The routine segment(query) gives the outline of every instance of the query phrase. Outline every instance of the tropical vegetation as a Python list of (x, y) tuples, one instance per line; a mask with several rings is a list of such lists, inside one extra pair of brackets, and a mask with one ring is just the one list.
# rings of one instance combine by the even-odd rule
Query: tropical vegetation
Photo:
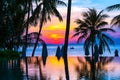
[(47, 22), (47, 20), (51, 21), (51, 16), (55, 16), (58, 17), (58, 18), (61, 22), (63, 20), (61, 15), (58, 11), (57, 9), (57, 5), (62, 5), (66, 6), (66, 5), (63, 1), (59, 0), (41, 0), (41, 1), (35, 10), (34, 13), (33, 17), (36, 17), (37, 20), (39, 17), (40, 23), (39, 27), (40, 27), (38, 34), (37, 40), (36, 40), (34, 48), (32, 54), (33, 57), (37, 46), (40, 35), (43, 25), (43, 24)]
[(75, 28), (75, 35), (74, 33), (73, 37), (78, 36), (78, 38), (77, 42), (82, 41), (80, 40), (85, 39), (84, 46), (85, 55), (89, 55), (90, 51), (89, 53), (89, 49), (91, 49), (91, 52), (92, 56), (99, 55), (99, 54), (103, 54), (103, 53), (107, 47), (107, 49), (110, 53), (110, 49), (109, 44), (114, 44), (114, 41), (108, 36), (106, 36), (108, 35), (104, 33), (109, 31), (114, 32), (115, 32), (114, 30), (110, 28), (106, 28), (105, 26), (109, 24), (104, 20), (109, 17), (107, 14), (103, 14), (103, 10), (99, 12), (98, 12), (94, 9), (90, 9), (87, 11), (82, 13), (83, 19), (78, 19), (74, 22), (76, 22), (77, 25), (78, 23), (78, 27)]
[[(113, 25), (118, 25), (116, 26), (120, 27), (120, 14), (116, 16), (112, 19), (111, 23), (113, 27)], [(116, 10), (120, 10), (120, 4), (116, 4), (111, 6), (110, 6), (106, 8), (108, 11)]]
[[(48, 21), (51, 21), (52, 17), (53, 16), (57, 17), (61, 23), (63, 20), (62, 16), (57, 9), (57, 7), (58, 5), (67, 6), (67, 18), (66, 25), (65, 38), (63, 48), (63, 58), (65, 67), (66, 79), (67, 80), (69, 80), (69, 72), (68, 65), (67, 54), (69, 38), (70, 25), (71, 9), (71, 4), (72, 0), (68, 0), (68, 6), (61, 0), (0, 0), (0, 47), (0, 56), (10, 57), (13, 56), (18, 57), (22, 55), (22, 56), (26, 57), (26, 51), (28, 46), (34, 46), (33, 53), (32, 51), (32, 56), (34, 56), (37, 45), (40, 43), (42, 44), (42, 56), (43, 64), (45, 65), (48, 54), (47, 49), (47, 45), (43, 39), (41, 39), (41, 33), (43, 25)], [(84, 47), (85, 55), (89, 55), (90, 53), (92, 54), (91, 67), (95, 69), (95, 65), (94, 64), (98, 61), (98, 57), (99, 55), (104, 53), (106, 49), (110, 52), (111, 52), (109, 45), (114, 44), (114, 41), (109, 37), (107, 32), (115, 32), (110, 26), (106, 27), (108, 24), (109, 23), (104, 20), (109, 17), (108, 15), (103, 13), (105, 11), (103, 10), (99, 12), (95, 9), (94, 8), (92, 9), (88, 9), (88, 11), (82, 13), (83, 18), (81, 19), (77, 19), (75, 22), (78, 26), (74, 29), (75, 33), (73, 36), (74, 37), (78, 36), (78, 38), (77, 42), (79, 42), (82, 40), (84, 40)], [(118, 15), (114, 17), (111, 22), (112, 26), (114, 25), (118, 25), (116, 26), (120, 27), (120, 15)], [(28, 31), (30, 26), (34, 26), (38, 25), (39, 23), (39, 31), (30, 33)], [(116, 9), (120, 10), (120, 4), (117, 4), (107, 7), (107, 10), (110, 11)], [(18, 53), (18, 50), (21, 46), (23, 49), (22, 54)], [(41, 68), (41, 65), (37, 57), (38, 62), (36, 62), (40, 65), (39, 67)], [(27, 66), (27, 62), (26, 60), (26, 64)]]

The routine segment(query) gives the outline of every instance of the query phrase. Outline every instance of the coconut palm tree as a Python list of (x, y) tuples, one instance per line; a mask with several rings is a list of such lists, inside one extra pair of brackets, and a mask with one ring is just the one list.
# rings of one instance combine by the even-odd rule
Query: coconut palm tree
[(68, 0), (68, 4), (67, 13), (67, 19), (66, 23), (67, 21), (66, 26), (65, 38), (64, 42), (63, 51), (64, 52), (63, 56), (65, 68), (66, 78), (66, 80), (69, 80), (69, 73), (68, 66), (67, 53), (68, 45), (69, 35), (70, 25), (71, 11), (71, 4), (72, 0)]
[(91, 48), (92, 57), (96, 55), (95, 53), (96, 47), (97, 47), (99, 51), (96, 52), (99, 52), (99, 54), (103, 54), (103, 53), (105, 50), (105, 48), (110, 52), (109, 42), (110, 44), (114, 44), (113, 40), (106, 34), (104, 33), (108, 31), (115, 32), (113, 29), (109, 28), (105, 28), (104, 25), (105, 27), (108, 23), (105, 21), (104, 21), (108, 16), (107, 14), (103, 14), (103, 10), (98, 13), (95, 9), (89, 9), (89, 11), (85, 12), (82, 13), (83, 19), (78, 19), (75, 21), (78, 25), (79, 26), (75, 28), (75, 35), (74, 33), (73, 37), (78, 36), (79, 36), (78, 39), (78, 41), (76, 42), (82, 41), (80, 40), (85, 39), (84, 48), (85, 54), (88, 55), (89, 55), (89, 49)]
[[(75, 21), (78, 25), (77, 29), (76, 27), (75, 30), (75, 35), (74, 33), (73, 37), (78, 36), (79, 36), (78, 39), (78, 41), (76, 42), (82, 41), (80, 40), (85, 39), (84, 47), (85, 55), (89, 55), (89, 49), (91, 49), (92, 56), (92, 60), (91, 64), (93, 65), (91, 65), (93, 68), (92, 74), (95, 74), (95, 70), (94, 72), (95, 66), (95, 62), (97, 61), (99, 54), (103, 54), (103, 50), (104, 52), (107, 47), (107, 49), (110, 53), (110, 49), (108, 44), (111, 43), (109, 44), (114, 44), (113, 40), (108, 36), (104, 33), (107, 31), (109, 31), (116, 32), (113, 29), (109, 28), (105, 28), (104, 25), (105, 27), (108, 23), (105, 21), (104, 20), (108, 17), (110, 17), (106, 14), (103, 14), (103, 10), (98, 13), (95, 9), (89, 9), (89, 11), (85, 12), (82, 13), (83, 19), (81, 20), (82, 19), (78, 19)], [(95, 79), (95, 77), (96, 76), (92, 75), (92, 78)]]
[(40, 18), (40, 23), (39, 27), (40, 27), (38, 36), (36, 41), (35, 44), (32, 54), (33, 57), (35, 52), (37, 46), (41, 31), (44, 23), (48, 21), (46, 20), (51, 20), (51, 16), (55, 16), (58, 17), (59, 20), (62, 21), (62, 16), (61, 15), (56, 8), (58, 4), (59, 5), (65, 5), (66, 7), (66, 5), (63, 1), (59, 0), (42, 0), (40, 4), (39, 2), (39, 4), (35, 10), (34, 14), (35, 13), (38, 13), (34, 15), (34, 17), (39, 18)]
[[(116, 16), (112, 19), (111, 24), (113, 25), (117, 25), (120, 29), (120, 14)], [(120, 4), (116, 4), (111, 6), (110, 6), (106, 8), (109, 12), (110, 11), (117, 9), (115, 10), (120, 10)]]
[[(26, 54), (27, 45), (28, 37), (27, 39), (28, 35), (28, 31), (29, 25), (30, 23), (34, 23), (35, 22), (30, 22), (30, 17), (32, 17), (34, 9), (33, 10), (33, 6), (35, 3), (35, 1), (37, 6), (37, 0), (24, 0), (20, 3), (24, 4), (25, 9), (24, 7), (24, 12), (26, 12), (27, 16), (26, 15), (27, 19), (25, 20), (25, 24), (23, 25), (25, 28), (25, 32), (26, 36), (25, 39), (25, 43), (24, 44), (26, 45), (23, 45), (23, 51), (25, 57)], [(34, 18), (33, 17), (33, 19), (34, 19)]]

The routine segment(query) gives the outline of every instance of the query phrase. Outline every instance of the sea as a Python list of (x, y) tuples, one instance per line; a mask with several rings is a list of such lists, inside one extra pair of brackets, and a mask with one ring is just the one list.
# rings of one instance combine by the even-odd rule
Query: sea
[[(8, 59), (0, 58), (0, 80), (66, 80), (65, 73), (64, 61), (62, 57), (59, 59), (55, 56), (57, 48), (59, 46), (62, 48), (62, 45), (51, 45), (47, 45), (48, 55), (47, 59), (46, 60), (46, 65), (44, 62), (42, 56), (41, 58), (42, 51), (42, 47), (41, 45), (37, 47), (34, 58), (33, 56), (32, 58), (31, 56), (33, 48), (34, 47), (30, 46), (27, 49), (27, 56), (26, 58)], [(95, 68), (91, 65), (93, 65), (91, 62), (92, 61), (91, 57), (86, 57), (84, 54), (84, 52), (83, 45), (73, 45), (73, 44), (68, 46), (68, 68), (69, 72), (70, 80), (92, 80), (93, 75), (95, 76), (95, 80), (120, 80), (120, 57), (114, 57), (114, 53), (116, 49), (119, 51), (120, 51), (120, 45), (113, 45), (115, 46), (110, 45), (111, 53), (110, 53), (106, 50), (102, 56), (98, 58), (98, 60), (94, 65), (96, 65)], [(22, 50), (22, 48), (21, 48), (18, 50)], [(94, 70), (94, 74), (93, 72)]]
[[(67, 51), (68, 56), (85, 56), (83, 46), (82, 44), (72, 44), (68, 45), (68, 53)], [(118, 51), (118, 55), (120, 52), (120, 44), (115, 44), (117, 45), (110, 45), (110, 48), (111, 52), (109, 52), (106, 48), (105, 52), (102, 52), (104, 53), (100, 56), (114, 56), (115, 54), (114, 55), (116, 48)], [(48, 52), (47, 50), (48, 54), (48, 56), (55, 56), (57, 49), (58, 46), (60, 46), (61, 49), (62, 47), (62, 45), (59, 45), (48, 44), (47, 47)], [(39, 45), (36, 49), (34, 56), (41, 56), (42, 52), (42, 45)], [(31, 56), (32, 54), (33, 46), (29, 46), (27, 49), (26, 56)], [(19, 50), (20, 52), (22, 50), (22, 46)]]

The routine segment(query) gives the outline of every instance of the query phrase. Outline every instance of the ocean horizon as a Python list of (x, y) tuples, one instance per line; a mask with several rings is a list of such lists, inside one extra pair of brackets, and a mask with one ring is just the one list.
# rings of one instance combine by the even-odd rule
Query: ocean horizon
[[(83, 45), (81, 44), (71, 44), (69, 45), (68, 46), (68, 56), (85, 56), (84, 53)], [(48, 56), (55, 56), (56, 52), (58, 46), (60, 46), (60, 48), (62, 48), (62, 44), (58, 45), (54, 44), (48, 44), (47, 47), (48, 52)], [(111, 53), (106, 50), (108, 49), (104, 50), (106, 51), (102, 53), (104, 54), (100, 56), (114, 56), (114, 53), (117, 48), (118, 52), (119, 55), (120, 47), (119, 48), (120, 45), (110, 45), (110, 47)], [(41, 56), (42, 52), (42, 45), (39, 45), (36, 49), (34, 57), (35, 56)], [(29, 46), (27, 49), (26, 56), (31, 56), (32, 54), (33, 46)], [(21, 48), (18, 50), (20, 51), (23, 49)]]

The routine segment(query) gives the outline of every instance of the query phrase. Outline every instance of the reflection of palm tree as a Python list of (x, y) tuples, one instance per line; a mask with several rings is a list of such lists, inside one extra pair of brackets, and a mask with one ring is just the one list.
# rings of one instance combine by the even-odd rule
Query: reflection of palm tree
[(105, 52), (105, 47), (107, 48), (110, 53), (110, 49), (108, 43), (112, 44), (114, 43), (112, 39), (105, 34), (104, 32), (109, 31), (115, 32), (114, 30), (109, 28), (105, 28), (104, 26), (108, 24), (106, 21), (103, 20), (105, 19), (109, 16), (106, 14), (102, 14), (103, 12), (103, 10), (98, 13), (95, 9), (89, 9), (89, 11), (85, 12), (82, 13), (83, 18), (84, 16), (83, 20), (79, 19), (78, 18), (75, 22), (79, 25), (77, 26), (79, 27), (75, 28), (75, 32), (76, 32), (73, 36), (73, 37), (75, 36), (79, 36), (78, 41), (78, 42), (84, 38), (85, 40), (84, 46), (85, 54), (88, 55), (89, 55), (89, 49), (91, 46), (92, 56), (96, 55), (94, 54), (95, 50), (94, 45), (95, 47), (98, 42), (97, 48), (98, 46), (99, 48), (99, 54), (103, 53), (104, 50)]
[(45, 78), (47, 77), (43, 75), (41, 67), (41, 60), (37, 57), (36, 56), (37, 63), (39, 67), (40, 80), (48, 80)]
[(98, 66), (97, 64), (96, 73), (97, 78), (99, 78), (99, 80), (103, 80), (105, 76), (104, 73), (105, 75), (106, 71), (105, 66), (112, 62), (114, 58), (115, 57), (108, 57), (110, 58), (106, 57), (100, 57), (100, 61), (97, 62)]
[[(11, 80), (22, 80), (24, 78), (23, 73), (21, 69), (21, 64), (20, 66), (21, 60), (19, 59), (14, 59), (10, 61), (14, 61), (13, 62), (12, 70), (14, 75), (14, 79)], [(11, 76), (10, 75), (10, 77), (11, 77)]]
[[(118, 25), (119, 28), (120, 26), (120, 14), (116, 16), (112, 19), (111, 24), (114, 25)], [(114, 9), (119, 10), (120, 10), (120, 4), (117, 4), (107, 7), (107, 10), (109, 11), (116, 10)]]
[(101, 60), (97, 62), (98, 66), (98, 69), (102, 70), (103, 68), (111, 62), (112, 62), (114, 58), (113, 57), (107, 58), (109, 57), (100, 57), (99, 59)]
[[(103, 80), (102, 77), (103, 79), (103, 75), (101, 78), (101, 73), (104, 72), (105, 74), (106, 69), (105, 71), (105, 66), (109, 64), (109, 63), (113, 61), (114, 58), (113, 57), (107, 58), (109, 57), (100, 57), (98, 62), (96, 63), (95, 64), (95, 69), (92, 65), (92, 59), (89, 57), (85, 57), (85, 59), (86, 61), (81, 60), (78, 56), (78, 61), (81, 65), (82, 63), (82, 67), (79, 67), (77, 64), (76, 69), (77, 73), (79, 74), (78, 79), (80, 78), (84, 78), (88, 80), (90, 79), (95, 80)], [(88, 70), (89, 68), (88, 69), (89, 66), (87, 65), (90, 65), (90, 69), (92, 69), (90, 71)], [(93, 76), (94, 74), (94, 79), (92, 78)], [(95, 71), (94, 73), (93, 75), (93, 71)]]
[(25, 66), (26, 68), (25, 67), (26, 71), (26, 77), (28, 80), (28, 64), (27, 57), (24, 58), (25, 62)]
[(5, 59), (0, 59), (0, 65), (1, 63), (0, 68), (0, 80), (23, 80), (24, 79), (23, 72), (21, 69), (20, 61), (20, 57), (19, 59), (9, 59), (11, 60)]
[(78, 74), (77, 79), (78, 80), (84, 78), (86, 79), (84, 80), (88, 80), (88, 79), (90, 75), (89, 76), (90, 72), (88, 69), (88, 62), (86, 61), (81, 60), (78, 56), (77, 58), (80, 65), (81, 63), (81, 67), (78, 65), (76, 65), (75, 69)]
[[(59, 18), (60, 21), (62, 21), (62, 17), (56, 8), (57, 5), (66, 5), (63, 1), (60, 0), (42, 0), (42, 3), (41, 3), (37, 7), (35, 11), (35, 13), (37, 12), (39, 16), (39, 13), (41, 13), (41, 16), (40, 16), (40, 26), (39, 27), (40, 27), (38, 35), (36, 42), (35, 42), (35, 46), (34, 46), (33, 52), (32, 52), (32, 56), (34, 56), (34, 55), (38, 42), (39, 38), (42, 28), (44, 22), (47, 22), (47, 18), (48, 20), (51, 20), (51, 15), (53, 15)], [(39, 10), (40, 8), (41, 10)], [(42, 8), (42, 9), (41, 8)], [(38, 11), (38, 12), (37, 11)], [(40, 11), (40, 12), (39, 12)]]

